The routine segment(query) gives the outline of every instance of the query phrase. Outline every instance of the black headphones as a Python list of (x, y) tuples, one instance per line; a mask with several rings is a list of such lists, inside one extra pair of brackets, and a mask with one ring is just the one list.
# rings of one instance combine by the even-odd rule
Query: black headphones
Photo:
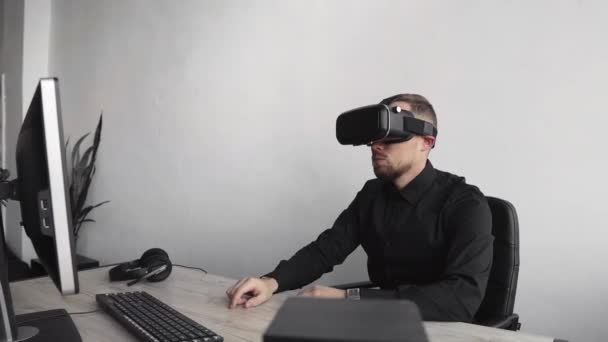
[(172, 270), (172, 264), (167, 253), (163, 250), (159, 248), (153, 248), (144, 252), (141, 258), (128, 262), (122, 263), (109, 270), (109, 276), (111, 281), (121, 281), (135, 279), (126, 285), (130, 286), (144, 279), (153, 282), (158, 282), (167, 278), (170, 274)]

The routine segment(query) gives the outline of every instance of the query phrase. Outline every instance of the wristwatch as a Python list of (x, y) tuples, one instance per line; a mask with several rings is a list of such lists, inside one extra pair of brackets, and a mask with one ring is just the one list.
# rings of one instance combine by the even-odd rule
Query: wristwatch
[(346, 299), (353, 300), (359, 300), (361, 299), (360, 294), (360, 288), (352, 288), (346, 290)]

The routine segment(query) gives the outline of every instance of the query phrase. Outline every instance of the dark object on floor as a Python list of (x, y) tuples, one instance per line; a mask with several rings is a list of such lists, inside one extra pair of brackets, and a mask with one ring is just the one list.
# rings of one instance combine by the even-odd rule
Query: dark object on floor
[(17, 258), (13, 252), (8, 248), (6, 250), (7, 254), (8, 272), (8, 278), (9, 282), (21, 280), (26, 279), (30, 277), (30, 269), (26, 263)]
[[(84, 270), (99, 267), (99, 261), (88, 257), (76, 254), (77, 264), (77, 270)], [(30, 277), (37, 277), (49, 275), (39, 261), (39, 259), (32, 259), (30, 269)]]
[(34, 327), (39, 330), (38, 334), (27, 341), (30, 342), (56, 341), (69, 342), (81, 342), (82, 340), (80, 335), (74, 323), (65, 309), (56, 309), (55, 310), (43, 311), (18, 315), (15, 318), (17, 326), (27, 326)]

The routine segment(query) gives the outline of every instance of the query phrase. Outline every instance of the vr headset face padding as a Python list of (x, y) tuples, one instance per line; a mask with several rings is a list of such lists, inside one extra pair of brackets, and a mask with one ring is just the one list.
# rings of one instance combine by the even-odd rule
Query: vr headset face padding
[(164, 280), (169, 276), (172, 270), (172, 264), (167, 253), (163, 250), (159, 248), (152, 248), (143, 253), (140, 259), (135, 260), (121, 264), (109, 270), (110, 280), (113, 281), (120, 281), (136, 279), (140, 278), (158, 268), (166, 265), (166, 269), (158, 274), (147, 277), (147, 281), (156, 282)]

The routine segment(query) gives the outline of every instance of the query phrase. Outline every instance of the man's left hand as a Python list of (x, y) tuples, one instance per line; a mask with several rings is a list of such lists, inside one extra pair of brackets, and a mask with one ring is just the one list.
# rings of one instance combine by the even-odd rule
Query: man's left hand
[(303, 289), (298, 293), (298, 296), (308, 297), (325, 298), (333, 298), (346, 299), (346, 290), (339, 289), (325, 286), (315, 285), (310, 287)]

